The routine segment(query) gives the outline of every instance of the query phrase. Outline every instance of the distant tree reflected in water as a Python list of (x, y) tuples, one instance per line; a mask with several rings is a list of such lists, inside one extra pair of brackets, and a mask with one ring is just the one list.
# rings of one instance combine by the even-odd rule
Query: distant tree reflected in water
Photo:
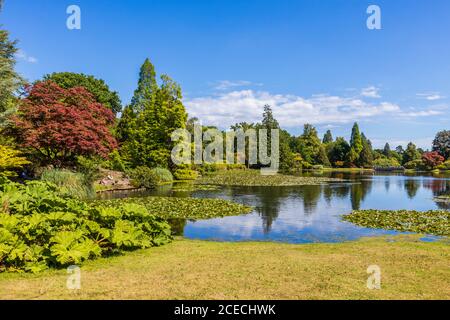
[(406, 179), (404, 182), (404, 187), (406, 191), (407, 195), (409, 199), (413, 199), (417, 194), (417, 193), (421, 186), (421, 182), (419, 180), (413, 179)]

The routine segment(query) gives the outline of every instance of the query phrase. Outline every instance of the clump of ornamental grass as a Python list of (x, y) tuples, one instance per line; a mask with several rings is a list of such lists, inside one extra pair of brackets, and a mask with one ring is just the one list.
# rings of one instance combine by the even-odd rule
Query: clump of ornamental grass
[(92, 180), (87, 174), (80, 172), (74, 172), (69, 170), (61, 169), (45, 169), (41, 175), (41, 180), (55, 184), (59, 189), (60, 192), (71, 196), (80, 199), (90, 199), (95, 197), (95, 191)]

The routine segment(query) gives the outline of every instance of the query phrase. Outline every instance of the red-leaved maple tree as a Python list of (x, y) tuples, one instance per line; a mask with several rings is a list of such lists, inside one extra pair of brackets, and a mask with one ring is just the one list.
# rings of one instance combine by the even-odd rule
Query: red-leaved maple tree
[(422, 155), (422, 159), (426, 166), (430, 168), (433, 168), (441, 164), (445, 161), (444, 157), (441, 156), (438, 152), (434, 151), (435, 152), (426, 152)]
[(18, 139), (24, 147), (34, 148), (46, 162), (57, 162), (72, 161), (76, 155), (88, 156), (97, 155), (106, 158), (111, 151), (117, 148), (117, 143), (110, 130), (115, 118), (111, 110), (96, 101), (90, 93), (82, 87), (63, 89), (53, 82), (47, 81), (38, 83), (28, 88), (28, 96), (21, 101), (17, 115), (13, 119), (17, 132)]

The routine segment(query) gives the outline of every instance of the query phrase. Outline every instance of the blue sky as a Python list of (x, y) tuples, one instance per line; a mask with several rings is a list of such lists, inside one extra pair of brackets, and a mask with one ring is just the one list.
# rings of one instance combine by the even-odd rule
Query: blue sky
[[(377, 147), (388, 141), (394, 146), (411, 140), (423, 147), (428, 147), (437, 130), (449, 129), (450, 77), (450, 2), (446, 0), (385, 1), (345, 0), (270, 1), (264, 0), (197, 0), (193, 1), (169, 0), (152, 1), (124, 0), (5, 0), (4, 9), (0, 16), (1, 25), (20, 41), (17, 68), (29, 81), (39, 79), (45, 74), (58, 71), (82, 72), (100, 77), (119, 93), (124, 104), (128, 103), (136, 86), (138, 70), (145, 58), (149, 56), (159, 72), (168, 74), (182, 85), (185, 103), (190, 114), (200, 117), (204, 124), (213, 124), (225, 127), (234, 122), (259, 120), (264, 103), (270, 103), (281, 124), (294, 134), (299, 134), (305, 122), (313, 123), (321, 134), (330, 127), (335, 136), (349, 136), (352, 123), (358, 121), (361, 128)], [(67, 30), (66, 25), (66, 8), (73, 3), (81, 8), (82, 30)], [(371, 3), (381, 7), (382, 30), (369, 30), (366, 26), (367, 8)]]

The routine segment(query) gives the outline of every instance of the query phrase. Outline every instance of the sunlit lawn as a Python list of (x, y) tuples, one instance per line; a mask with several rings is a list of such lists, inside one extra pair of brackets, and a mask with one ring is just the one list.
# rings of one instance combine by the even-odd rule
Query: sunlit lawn
[[(317, 244), (295, 245), (272, 243), (226, 243), (202, 241), (180, 240), (165, 246), (128, 253), (122, 256), (91, 261), (82, 266), (82, 289), (76, 292), (66, 289), (66, 270), (50, 271), (38, 275), (24, 274), (0, 274), (0, 298), (5, 299), (450, 299), (450, 245), (444, 242), (426, 243), (417, 241), (417, 237), (411, 237), (395, 238), (394, 242), (379, 238), (336, 244)], [(366, 285), (368, 276), (367, 267), (375, 264), (381, 268), (381, 290), (369, 290)]]

